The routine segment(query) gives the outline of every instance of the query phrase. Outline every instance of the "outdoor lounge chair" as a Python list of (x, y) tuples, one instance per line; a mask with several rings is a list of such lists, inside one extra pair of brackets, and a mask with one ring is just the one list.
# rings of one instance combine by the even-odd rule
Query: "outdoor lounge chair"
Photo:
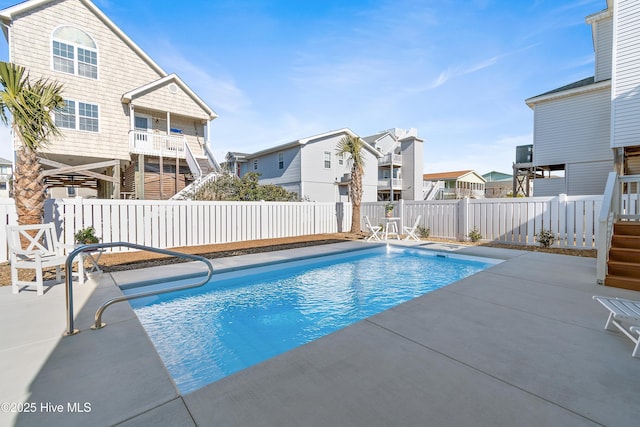
[(370, 234), (368, 235), (366, 239), (367, 241), (371, 241), (373, 239), (379, 241), (381, 240), (379, 234), (377, 233), (381, 232), (382, 228), (381, 226), (372, 226), (368, 216), (365, 215), (363, 218), (365, 223), (365, 225)]
[(405, 239), (403, 240), (415, 239), (413, 240), (420, 241), (420, 239), (415, 233), (420, 221), (422, 215), (418, 215), (414, 224), (412, 227), (408, 226), (404, 226), (403, 229), (403, 234), (407, 235)]
[(640, 326), (640, 301), (636, 301), (611, 297), (593, 296), (593, 299), (599, 302), (611, 312), (605, 325), (605, 329), (611, 331), (616, 331), (612, 327), (613, 325), (636, 344), (632, 353), (632, 357), (640, 358)]
[[(37, 295), (43, 295), (43, 268), (56, 267), (56, 280), (61, 283), (62, 279), (61, 267), (66, 263), (65, 246), (59, 242), (53, 223), (35, 225), (7, 226), (7, 239), (11, 268), (12, 290), (13, 295), (19, 293), (20, 286), (36, 286)], [(18, 269), (31, 269), (35, 271), (36, 281), (31, 281), (18, 280)], [(83, 282), (84, 275), (83, 266), (78, 264), (80, 281)]]

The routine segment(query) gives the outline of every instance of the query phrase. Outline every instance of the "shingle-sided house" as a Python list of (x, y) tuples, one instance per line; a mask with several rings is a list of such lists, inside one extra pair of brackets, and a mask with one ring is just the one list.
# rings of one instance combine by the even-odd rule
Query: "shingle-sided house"
[(192, 180), (218, 167), (208, 146), (210, 122), (218, 116), (179, 76), (166, 72), (89, 0), (29, 0), (0, 11), (0, 18), (9, 49), (9, 61), (24, 66), (32, 78), (44, 77), (64, 84), (65, 110), (56, 113), (54, 120), (63, 133), (39, 152), (51, 194), (55, 194), (57, 186), (63, 189), (62, 195), (68, 194), (70, 188), (89, 188), (99, 198), (114, 198), (167, 199)]
[[(320, 202), (347, 202), (351, 168), (347, 158), (336, 153), (338, 143), (345, 135), (358, 136), (348, 128), (344, 128), (286, 143), (250, 154), (233, 152), (227, 154), (225, 160), (226, 167), (240, 177), (250, 172), (260, 173), (259, 183), (277, 185), (297, 194), (302, 199)], [(365, 172), (363, 178), (363, 194), (362, 201), (376, 201), (378, 159), (382, 154), (365, 142), (364, 146)]]
[(557, 195), (561, 193), (572, 195), (603, 194), (608, 172), (615, 170), (626, 175), (640, 173), (640, 94), (637, 90), (640, 84), (640, 4), (637, 0), (607, 0), (607, 9), (586, 17), (586, 22), (591, 25), (595, 55), (595, 75), (525, 100), (534, 112), (533, 177), (533, 193), (537, 196)]
[(477, 199), (485, 197), (485, 179), (475, 171), (471, 170), (465, 170), (463, 171), (455, 171), (425, 174), (423, 175), (424, 185), (424, 200), (431, 200), (472, 198)]

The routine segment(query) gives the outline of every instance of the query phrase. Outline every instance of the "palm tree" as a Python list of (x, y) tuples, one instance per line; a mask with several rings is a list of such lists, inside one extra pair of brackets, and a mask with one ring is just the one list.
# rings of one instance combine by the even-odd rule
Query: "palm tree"
[(14, 195), (19, 224), (38, 224), (42, 222), (44, 210), (45, 192), (45, 185), (40, 174), (42, 169), (36, 153), (39, 148), (45, 146), (49, 137), (60, 135), (53, 116), (54, 111), (64, 106), (61, 84), (40, 79), (32, 83), (22, 66), (5, 62), (0, 62), (0, 117), (5, 125), (11, 124), (12, 129), (21, 142), (21, 146), (16, 150), (16, 165), (14, 187)]
[(360, 217), (360, 207), (363, 191), (362, 179), (364, 174), (364, 168), (365, 162), (363, 148), (365, 142), (357, 136), (346, 135), (338, 142), (336, 150), (338, 154), (349, 154), (348, 162), (351, 164), (351, 180), (349, 184), (349, 195), (353, 206), (352, 213), (351, 233), (357, 233), (361, 232)]

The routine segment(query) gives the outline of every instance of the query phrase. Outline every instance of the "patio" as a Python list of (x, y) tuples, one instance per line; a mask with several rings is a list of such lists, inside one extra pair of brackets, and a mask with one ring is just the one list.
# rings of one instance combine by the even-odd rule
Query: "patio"
[[(107, 298), (120, 294), (113, 280), (120, 284), (151, 276), (166, 276), (184, 271), (185, 264), (102, 275), (100, 282), (74, 286), (78, 335), (65, 338), (64, 286), (55, 286), (41, 298), (32, 293), (11, 294), (10, 287), (0, 287), (0, 320), (4, 326), (0, 346), (1, 394), (3, 402), (34, 402), (35, 413), (0, 413), (0, 425), (162, 425), (348, 425), (359, 426), (408, 425), (544, 426), (599, 425), (638, 425), (640, 361), (631, 357), (632, 343), (620, 334), (603, 330), (607, 312), (590, 297), (595, 294), (640, 299), (640, 293), (595, 285), (596, 259), (533, 252), (421, 242), (425, 248), (506, 259), (502, 264), (365, 320), (326, 337), (228, 377), (185, 396), (180, 396), (131, 308), (119, 303), (105, 312), (106, 329), (89, 331), (96, 307)], [(214, 260), (215, 268), (234, 268), (246, 265), (360, 247), (359, 241)]]

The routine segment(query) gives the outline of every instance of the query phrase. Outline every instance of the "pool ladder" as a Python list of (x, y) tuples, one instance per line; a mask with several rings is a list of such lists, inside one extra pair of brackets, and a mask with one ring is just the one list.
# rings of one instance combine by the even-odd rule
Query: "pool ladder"
[(213, 267), (210, 261), (202, 256), (194, 255), (125, 242), (113, 242), (109, 243), (101, 243), (82, 245), (72, 251), (67, 257), (65, 265), (66, 306), (67, 314), (67, 328), (63, 336), (68, 336), (77, 334), (79, 330), (74, 329), (73, 297), (72, 280), (72, 266), (74, 258), (79, 254), (83, 252), (95, 252), (102, 249), (117, 247), (125, 247), (167, 255), (173, 256), (178, 258), (189, 259), (202, 262), (207, 266), (208, 271), (204, 279), (195, 283), (162, 289), (121, 296), (109, 299), (100, 306), (96, 312), (94, 325), (90, 329), (100, 329), (106, 325), (102, 322), (102, 315), (106, 308), (116, 303), (138, 298), (199, 287), (207, 283), (210, 279), (213, 273)]

